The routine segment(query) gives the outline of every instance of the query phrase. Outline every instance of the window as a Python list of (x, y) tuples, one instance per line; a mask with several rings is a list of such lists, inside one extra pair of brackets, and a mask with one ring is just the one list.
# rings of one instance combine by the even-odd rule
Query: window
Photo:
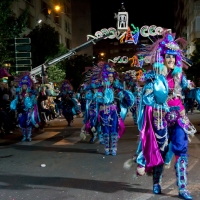
[(69, 6), (67, 5), (65, 5), (64, 8), (64, 12), (69, 18), (71, 14), (71, 10)]
[(114, 45), (118, 45), (118, 42), (114, 42)]
[(48, 10), (48, 6), (46, 2), (42, 1), (41, 4), (41, 12), (46, 16), (48, 16), (49, 15)]
[(194, 3), (194, 9), (196, 10), (200, 10), (200, 1), (199, 0), (195, 2)]
[(70, 34), (71, 34), (71, 28), (69, 23), (65, 21), (65, 31)]
[(68, 38), (64, 39), (66, 40), (66, 47), (67, 49), (71, 49), (71, 42)]
[(196, 27), (195, 25), (195, 31), (200, 31), (200, 16), (197, 16), (195, 22), (196, 20), (196, 25), (195, 23)]
[(60, 25), (60, 17), (58, 13), (54, 12), (54, 22), (59, 25)]

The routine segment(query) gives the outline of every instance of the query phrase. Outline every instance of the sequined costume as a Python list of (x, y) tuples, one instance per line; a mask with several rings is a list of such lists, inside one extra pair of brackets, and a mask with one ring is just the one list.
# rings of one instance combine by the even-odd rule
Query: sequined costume
[[(105, 156), (106, 155), (112, 154), (114, 157), (117, 153), (117, 143), (119, 135), (122, 135), (124, 131), (124, 125), (120, 115), (120, 104), (124, 104), (124, 107), (128, 108), (133, 105), (134, 101), (134, 97), (130, 91), (124, 90), (123, 85), (119, 82), (117, 73), (111, 65), (106, 63), (100, 62), (98, 66), (100, 70), (99, 73), (99, 79), (93, 82), (88, 88), (96, 89), (96, 97), (97, 97), (96, 101), (100, 102), (99, 107), (98, 118), (101, 125), (101, 130), (103, 134), (105, 152)], [(112, 77), (112, 81), (110, 80), (110, 76)]]
[(40, 120), (37, 106), (37, 102), (36, 97), (33, 91), (31, 91), (31, 87), (33, 83), (28, 72), (27, 73), (23, 73), (20, 77), (17, 78), (16, 82), (20, 81), (19, 82), (19, 86), (16, 90), (16, 98), (11, 102), (10, 106), (11, 110), (13, 110), (17, 111), (18, 117), (18, 122), (21, 129), (22, 133), (23, 136), (22, 141), (27, 141), (25, 140), (31, 141), (32, 129), (34, 127), (39, 127)]
[(134, 104), (130, 109), (131, 114), (132, 112), (132, 117), (135, 125), (136, 124), (137, 126), (137, 116), (140, 99), (141, 89), (143, 89), (139, 86), (138, 81), (143, 81), (139, 79), (138, 80), (137, 73), (135, 70), (130, 70), (122, 73), (125, 75), (123, 76), (124, 88), (127, 90), (131, 91), (133, 94), (135, 98), (135, 102)]
[[(190, 83), (182, 73), (183, 60), (185, 59), (179, 46), (174, 39), (174, 35), (167, 33), (161, 39), (156, 42), (152, 46), (148, 47), (146, 53), (150, 54), (154, 70), (146, 74), (146, 83), (142, 92), (138, 117), (138, 126), (140, 133), (141, 140), (140, 147), (142, 151), (137, 158), (138, 168), (138, 172), (140, 173), (142, 168), (144, 168), (146, 172), (153, 172), (153, 191), (156, 195), (161, 193), (161, 181), (164, 163), (168, 157), (169, 163), (174, 153), (175, 157), (175, 167), (177, 178), (177, 183), (179, 191), (179, 196), (184, 199), (192, 199), (191, 195), (186, 188), (187, 184), (187, 173), (186, 173), (188, 162), (188, 154), (187, 156), (189, 135), (193, 136), (196, 131), (185, 114), (185, 110), (182, 101), (182, 91), (186, 88), (192, 89)], [(173, 63), (175, 59), (175, 66), (171, 67)], [(178, 39), (182, 42), (184, 40)]]

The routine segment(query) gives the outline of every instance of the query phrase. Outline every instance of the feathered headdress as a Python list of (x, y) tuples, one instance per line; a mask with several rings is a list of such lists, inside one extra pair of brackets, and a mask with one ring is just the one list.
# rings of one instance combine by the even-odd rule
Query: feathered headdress
[(72, 92), (73, 90), (73, 88), (69, 80), (64, 80), (61, 87), (61, 91), (66, 91), (66, 87), (67, 89), (68, 92)]
[(120, 78), (119, 77), (117, 72), (114, 67), (114, 64), (112, 63), (104, 63), (102, 62), (97, 65), (100, 65), (101, 69), (102, 69), (99, 77), (99, 79), (101, 79), (103, 81), (108, 81), (108, 76), (109, 74), (113, 74), (113, 77), (116, 79)]
[(146, 46), (144, 50), (145, 53), (143, 54), (149, 54), (151, 59), (149, 63), (153, 64), (154, 69), (159, 69), (157, 70), (162, 71), (164, 67), (164, 60), (165, 54), (175, 55), (176, 59), (175, 67), (173, 71), (173, 73), (174, 75), (178, 73), (182, 72), (182, 67), (187, 68), (189, 67), (187, 66), (191, 66), (191, 62), (184, 56), (184, 53), (182, 49), (183, 48), (186, 46), (186, 40), (182, 39), (184, 38), (179, 38), (175, 40), (175, 34), (168, 33), (164, 33), (163, 36), (163, 38), (158, 40), (153, 44), (149, 46)]
[(17, 82), (19, 87), (21, 88), (23, 85), (27, 85), (27, 88), (30, 89), (34, 84), (34, 82), (31, 77), (29, 72), (24, 72), (19, 75), (20, 76), (15, 77), (15, 82)]
[(134, 70), (127, 70), (129, 71), (122, 72), (123, 76), (123, 81), (130, 80), (128, 81), (132, 81), (136, 80), (136, 71)]

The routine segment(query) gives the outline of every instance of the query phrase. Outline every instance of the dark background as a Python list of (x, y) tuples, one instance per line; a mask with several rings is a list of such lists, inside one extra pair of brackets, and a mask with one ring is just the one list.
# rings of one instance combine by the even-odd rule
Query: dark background
[(174, 11), (174, 0), (123, 0), (125, 1), (117, 0), (101, 0), (99, 1), (95, 0), (91, 0), (92, 4), (92, 31), (93, 35), (96, 31), (103, 29), (101, 28), (108, 28), (112, 27), (116, 28), (116, 21), (114, 18), (114, 13), (119, 11), (118, 10), (121, 6), (121, 2), (125, 2), (124, 3), (126, 10), (129, 14), (129, 25), (132, 23), (140, 28), (144, 25), (149, 25), (147, 26), (153, 25), (160, 26), (164, 28), (171, 28), (173, 31)]

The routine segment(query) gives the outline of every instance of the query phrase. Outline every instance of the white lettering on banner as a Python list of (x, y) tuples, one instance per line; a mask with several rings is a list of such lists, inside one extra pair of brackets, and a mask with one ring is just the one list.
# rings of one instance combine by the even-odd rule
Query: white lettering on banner
[(117, 56), (119, 57), (115, 57), (112, 61), (112, 59), (108, 59), (108, 62), (119, 63), (124, 63), (124, 64), (128, 63), (129, 60), (127, 56)]
[(141, 26), (140, 33), (143, 37), (147, 37), (152, 36), (161, 35), (164, 30), (162, 27), (158, 27), (154, 25), (151, 25), (150, 27), (146, 25), (142, 27)]
[(115, 38), (119, 40), (120, 38), (126, 34), (126, 32), (120, 32), (115, 29), (116, 28), (111, 27), (108, 29), (104, 28), (99, 31), (95, 32), (95, 33), (94, 37), (93, 35), (87, 35), (87, 40), (91, 39), (89, 38), (96, 39), (103, 37), (105, 35), (110, 34), (109, 36), (104, 38), (105, 39), (113, 39)]

